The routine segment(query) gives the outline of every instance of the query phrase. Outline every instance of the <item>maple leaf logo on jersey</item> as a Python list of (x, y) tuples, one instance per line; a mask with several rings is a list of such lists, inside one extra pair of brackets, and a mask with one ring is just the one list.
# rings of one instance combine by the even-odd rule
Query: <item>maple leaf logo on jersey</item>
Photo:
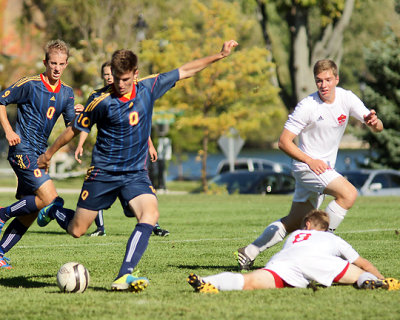
[(338, 121), (339, 125), (343, 125), (345, 122), (347, 118), (346, 115), (342, 114), (338, 117)]

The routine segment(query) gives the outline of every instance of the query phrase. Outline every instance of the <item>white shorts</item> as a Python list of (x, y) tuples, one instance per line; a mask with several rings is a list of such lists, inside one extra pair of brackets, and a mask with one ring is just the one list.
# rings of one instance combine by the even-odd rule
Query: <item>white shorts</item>
[(318, 209), (322, 203), (324, 199), (325, 195), (323, 193), (327, 185), (331, 182), (337, 178), (343, 176), (333, 169), (327, 169), (323, 174), (318, 175), (308, 168), (309, 169), (294, 170), (292, 175), (296, 178), (295, 190), (293, 198), (293, 202), (306, 202), (308, 199), (314, 207), (314, 208)]

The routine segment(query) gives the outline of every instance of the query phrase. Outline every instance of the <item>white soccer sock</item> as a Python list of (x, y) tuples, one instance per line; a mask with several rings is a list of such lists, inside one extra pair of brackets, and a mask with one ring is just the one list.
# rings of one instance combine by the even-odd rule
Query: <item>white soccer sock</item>
[(343, 208), (334, 200), (328, 204), (328, 205), (325, 210), (326, 212), (329, 216), (330, 222), (329, 227), (329, 231), (334, 232), (340, 224), (344, 218), (347, 212), (347, 210)]
[(228, 272), (224, 272), (222, 273), (201, 278), (206, 282), (210, 283), (216, 287), (219, 290), (223, 291), (242, 290), (244, 285), (244, 278), (242, 274)]
[(357, 284), (358, 288), (361, 288), (362, 284), (367, 280), (377, 280), (378, 278), (372, 274), (368, 272), (365, 272), (361, 274), (357, 281)]
[(283, 240), (287, 234), (286, 230), (284, 226), (280, 220), (277, 220), (266, 227), (262, 234), (251, 244), (246, 247), (245, 252), (250, 258), (250, 259), (254, 260), (260, 252), (261, 252)]

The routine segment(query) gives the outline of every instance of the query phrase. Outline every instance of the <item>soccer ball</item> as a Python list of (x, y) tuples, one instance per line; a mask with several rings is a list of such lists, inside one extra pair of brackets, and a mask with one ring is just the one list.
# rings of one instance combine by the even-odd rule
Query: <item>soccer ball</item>
[(61, 291), (64, 292), (81, 293), (85, 291), (89, 284), (90, 276), (88, 270), (81, 264), (77, 262), (69, 262), (61, 266), (57, 274), (57, 284)]

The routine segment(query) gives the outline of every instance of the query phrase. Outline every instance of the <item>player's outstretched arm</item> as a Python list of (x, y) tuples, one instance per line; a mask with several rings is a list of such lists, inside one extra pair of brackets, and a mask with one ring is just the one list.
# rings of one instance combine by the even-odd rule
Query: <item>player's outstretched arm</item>
[(380, 132), (384, 129), (382, 121), (377, 117), (375, 110), (371, 109), (369, 114), (363, 117), (366, 125), (371, 128), (372, 131), (376, 132)]
[(384, 277), (372, 263), (368, 260), (360, 256), (352, 263), (355, 265), (367, 272), (368, 272), (374, 275), (378, 278), (380, 279), (384, 279)]
[(216, 54), (189, 62), (185, 64), (179, 68), (179, 80), (185, 79), (191, 77), (211, 64), (230, 55), (231, 50), (239, 44), (234, 40), (230, 40), (225, 42), (224, 42), (223, 46), (220, 52)]
[(81, 132), (71, 126), (68, 126), (64, 131), (48, 149), (47, 149), (45, 153), (39, 156), (37, 163), (39, 168), (44, 169), (48, 172), (48, 169), (50, 165), (50, 161), (52, 157), (59, 149), (65, 145), (70, 141), (78, 134)]

